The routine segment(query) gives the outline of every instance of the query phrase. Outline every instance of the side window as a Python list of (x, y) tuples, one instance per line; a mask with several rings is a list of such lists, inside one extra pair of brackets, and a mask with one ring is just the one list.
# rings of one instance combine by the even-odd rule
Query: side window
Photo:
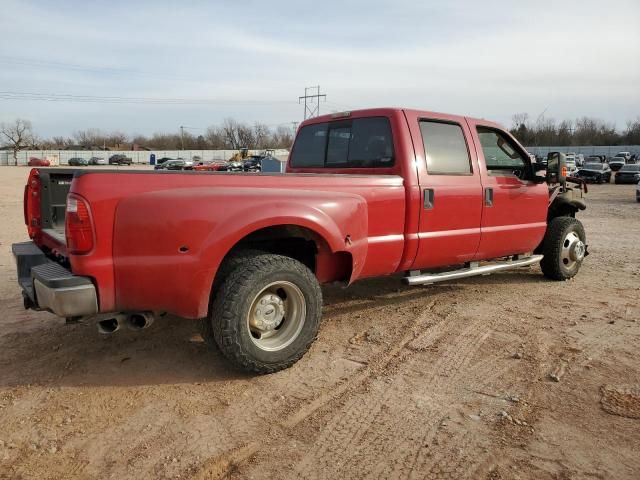
[(291, 167), (303, 168), (324, 167), (328, 123), (320, 124), (308, 125), (304, 127), (299, 131), (292, 150), (291, 163)]
[(508, 137), (499, 131), (484, 127), (476, 127), (482, 148), (488, 173), (492, 175), (510, 175), (517, 172), (521, 172), (519, 176), (523, 176), (528, 163), (520, 152), (516, 148)]
[(391, 167), (394, 163), (393, 144), (391, 127), (388, 119), (384, 117), (372, 117), (358, 119), (305, 126), (299, 132), (293, 147), (291, 158), (291, 166), (295, 168), (372, 168)]
[(466, 142), (462, 128), (456, 124), (433, 121), (420, 121), (420, 127), (424, 145), (428, 174), (448, 174), (452, 175), (471, 174), (472, 170), (470, 158)]

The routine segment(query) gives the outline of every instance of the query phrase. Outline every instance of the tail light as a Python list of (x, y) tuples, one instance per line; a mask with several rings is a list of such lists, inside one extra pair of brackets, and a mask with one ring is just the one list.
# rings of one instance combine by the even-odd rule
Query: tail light
[(29, 237), (37, 241), (40, 236), (41, 230), (41, 196), (42, 190), (40, 177), (37, 169), (32, 169), (29, 175), (27, 184), (24, 191), (24, 199), (23, 203), (25, 223), (28, 231)]
[(65, 229), (67, 245), (67, 252), (74, 254), (85, 254), (92, 250), (94, 245), (94, 235), (91, 214), (87, 202), (80, 196), (73, 194), (69, 194), (67, 198), (65, 217)]

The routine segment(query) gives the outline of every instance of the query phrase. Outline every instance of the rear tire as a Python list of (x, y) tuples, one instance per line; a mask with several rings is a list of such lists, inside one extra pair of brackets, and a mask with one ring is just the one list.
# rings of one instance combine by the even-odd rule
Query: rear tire
[[(209, 307), (209, 311), (211, 311), (214, 300), (224, 282), (231, 272), (242, 265), (248, 258), (267, 253), (260, 250), (252, 249), (247, 249), (231, 253), (223, 262), (220, 266), (216, 274), (212, 289), (212, 294)], [(214, 337), (211, 316), (200, 319), (199, 324), (199, 330), (205, 342), (211, 347), (217, 349), (218, 347)]]
[(302, 263), (289, 257), (272, 254), (261, 253), (244, 257), (242, 262), (233, 269), (222, 282), (218, 293), (214, 298), (208, 319), (214, 339), (225, 357), (240, 369), (257, 373), (271, 373), (290, 367), (304, 355), (317, 336), (320, 323), (322, 304), (322, 293), (314, 274)]
[(586, 236), (582, 223), (572, 217), (555, 217), (549, 224), (543, 242), (542, 252), (544, 256), (540, 263), (543, 274), (548, 278), (555, 280), (567, 280), (575, 276), (578, 272), (586, 253)]

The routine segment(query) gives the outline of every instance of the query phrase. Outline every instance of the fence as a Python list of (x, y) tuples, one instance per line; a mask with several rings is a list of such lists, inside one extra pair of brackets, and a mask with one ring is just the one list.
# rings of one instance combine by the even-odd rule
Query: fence
[[(0, 166), (13, 165), (26, 165), (30, 157), (35, 157), (49, 160), (52, 165), (67, 165), (70, 158), (83, 158), (88, 160), (92, 157), (102, 158), (106, 160), (111, 156), (117, 154), (122, 154), (132, 159), (133, 164), (150, 164), (151, 154), (155, 155), (156, 160), (165, 157), (191, 159), (198, 156), (200, 161), (206, 162), (217, 161), (226, 161), (239, 151), (235, 150), (193, 150), (141, 151), (113, 151), (63, 150), (24, 150), (17, 153), (17, 164), (12, 151), (0, 151)], [(282, 159), (288, 156), (288, 150), (281, 149), (275, 151), (275, 157)], [(259, 153), (263, 150), (251, 150), (249, 154)]]
[(591, 155), (605, 155), (608, 157), (613, 157), (616, 153), (624, 151), (639, 154), (640, 156), (640, 145), (618, 145), (616, 146), (550, 146), (526, 147), (528, 152), (537, 155), (546, 156), (550, 151), (566, 152), (574, 152), (578, 154), (582, 154), (586, 156)]

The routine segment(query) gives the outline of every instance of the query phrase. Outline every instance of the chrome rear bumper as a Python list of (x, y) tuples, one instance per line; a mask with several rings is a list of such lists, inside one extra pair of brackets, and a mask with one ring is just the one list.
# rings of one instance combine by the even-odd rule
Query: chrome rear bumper
[(74, 275), (61, 265), (47, 258), (44, 254), (32, 241), (12, 244), (12, 251), (16, 260), (18, 275), (18, 282), (22, 289), (26, 307), (38, 310), (46, 310), (62, 317), (71, 317), (93, 315), (98, 313), (98, 305), (96, 288), (88, 277)]

